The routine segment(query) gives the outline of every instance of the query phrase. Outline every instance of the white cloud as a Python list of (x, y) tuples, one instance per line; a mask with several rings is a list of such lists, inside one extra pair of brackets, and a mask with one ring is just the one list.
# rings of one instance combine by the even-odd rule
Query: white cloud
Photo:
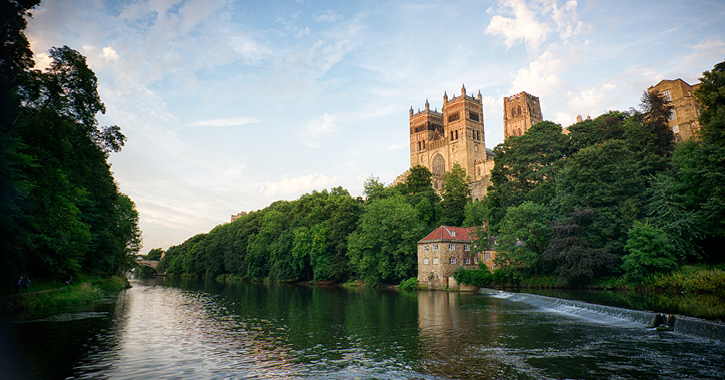
[(265, 195), (270, 197), (274, 196), (296, 194), (311, 190), (325, 188), (334, 185), (338, 182), (338, 177), (334, 176), (330, 177), (317, 173), (300, 176), (292, 178), (284, 178), (276, 182), (265, 182), (265, 188), (262, 189)]
[[(557, 0), (541, 0), (537, 1), (515, 0), (501, 0), (498, 5), (508, 11), (504, 13), (514, 16), (508, 17), (497, 14), (493, 16), (485, 31), (486, 34), (501, 36), (505, 38), (504, 43), (508, 49), (520, 41), (524, 42), (530, 51), (536, 51), (547, 39), (549, 33), (555, 30), (562, 41), (565, 41), (576, 36), (584, 30), (586, 26), (583, 22), (579, 21), (576, 10), (578, 3), (574, 0), (570, 0), (560, 7)], [(489, 8), (486, 13), (495, 13), (494, 8)]]
[(301, 142), (308, 147), (319, 147), (319, 140), (323, 138), (335, 129), (336, 117), (325, 112), (322, 116), (308, 122), (297, 135)]
[(518, 40), (523, 40), (526, 44), (528, 48), (536, 48), (546, 40), (547, 34), (551, 31), (549, 26), (535, 20), (535, 14), (527, 5), (524, 0), (503, 0), (501, 5), (512, 9), (514, 17), (510, 18), (499, 15), (494, 15), (486, 29), (485, 33), (493, 35), (500, 35), (505, 37), (505, 45), (510, 49)]
[(229, 118), (225, 118), (206, 120), (198, 121), (191, 124), (191, 126), (198, 127), (224, 127), (237, 126), (261, 122), (262, 121), (254, 117), (242, 116), (243, 117)]
[(316, 21), (321, 22), (333, 22), (336, 20), (337, 16), (332, 10), (328, 10), (323, 14), (321, 15), (316, 17)]
[(554, 47), (546, 51), (534, 61), (529, 63), (528, 67), (521, 68), (516, 75), (512, 83), (509, 93), (513, 94), (522, 91), (526, 91), (537, 96), (552, 96), (555, 94), (560, 94), (564, 89), (564, 82), (559, 74), (566, 68), (567, 64), (560, 56), (560, 51)]

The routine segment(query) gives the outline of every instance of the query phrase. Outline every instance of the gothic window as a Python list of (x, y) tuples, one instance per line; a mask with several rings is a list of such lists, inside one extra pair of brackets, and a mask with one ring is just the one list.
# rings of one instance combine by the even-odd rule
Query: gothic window
[(480, 177), (481, 173), (480, 167), (476, 170), (478, 171), (478, 174)]
[(418, 145), (418, 150), (421, 150), (421, 143), (419, 140)]
[(425, 148), (425, 141), (426, 140), (422, 141), (422, 146), (424, 150)]
[(479, 115), (477, 113), (469, 111), (469, 118), (474, 121), (478, 122), (479, 120)]
[(448, 122), (452, 122), (458, 120), (459, 120), (460, 117), (459, 112), (455, 112), (457, 113), (450, 114), (448, 117)]
[(455, 133), (455, 138), (457, 141), (458, 137), (458, 130), (456, 130)]
[(512, 118), (516, 116), (516, 111), (515, 107), (512, 107), (511, 112), (511, 116)]
[(454, 134), (452, 130), (450, 133), (451, 137), (450, 138), (452, 141), (454, 138)]
[(520, 104), (517, 108), (517, 116), (521, 116), (522, 112), (522, 110)]
[(433, 158), (432, 163), (432, 171), (434, 175), (438, 175), (440, 176), (444, 175), (446, 170), (445, 166), (445, 159), (439, 154), (438, 154)]

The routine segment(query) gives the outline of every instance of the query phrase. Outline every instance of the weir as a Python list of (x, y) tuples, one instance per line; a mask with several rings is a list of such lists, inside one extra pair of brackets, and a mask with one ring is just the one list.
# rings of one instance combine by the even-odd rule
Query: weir
[(485, 288), (480, 288), (479, 293), (499, 298), (507, 299), (512, 301), (525, 303), (560, 313), (573, 315), (578, 317), (597, 321), (603, 323), (618, 325), (628, 325), (620, 321), (629, 321), (640, 326), (657, 327), (663, 324), (678, 333), (700, 337), (725, 342), (725, 324), (679, 315), (668, 315), (652, 312), (627, 309), (584, 302), (525, 293), (517, 293)]

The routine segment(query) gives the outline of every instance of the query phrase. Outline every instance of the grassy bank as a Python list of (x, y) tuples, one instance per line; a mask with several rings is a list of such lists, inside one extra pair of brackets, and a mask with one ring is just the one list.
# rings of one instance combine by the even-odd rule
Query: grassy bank
[(6, 311), (14, 311), (40, 309), (50, 307), (64, 306), (88, 303), (97, 301), (103, 298), (106, 294), (118, 292), (126, 288), (130, 287), (128, 280), (122, 276), (105, 277), (105, 278), (98, 277), (80, 276), (73, 285), (66, 285), (63, 283), (55, 283), (56, 286), (52, 287), (53, 283), (49, 282), (45, 282), (43, 287), (35, 288), (34, 292), (6, 297), (3, 302)]

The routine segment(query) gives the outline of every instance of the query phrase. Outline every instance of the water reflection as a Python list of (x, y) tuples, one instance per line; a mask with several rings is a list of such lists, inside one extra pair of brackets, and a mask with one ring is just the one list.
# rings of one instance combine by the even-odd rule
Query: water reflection
[(104, 304), (46, 315), (16, 316), (10, 327), (15, 337), (6, 341), (20, 348), (25, 361), (11, 367), (20, 377), (37, 379), (92, 378), (134, 379), (141, 378), (231, 378), (414, 379), (665, 378), (723, 378), (725, 349), (722, 344), (675, 334), (664, 334), (639, 326), (615, 326), (507, 300), (475, 294), (436, 292), (400, 293), (385, 290), (308, 287), (240, 283), (227, 285), (209, 281), (159, 279), (135, 283), (133, 288)]

